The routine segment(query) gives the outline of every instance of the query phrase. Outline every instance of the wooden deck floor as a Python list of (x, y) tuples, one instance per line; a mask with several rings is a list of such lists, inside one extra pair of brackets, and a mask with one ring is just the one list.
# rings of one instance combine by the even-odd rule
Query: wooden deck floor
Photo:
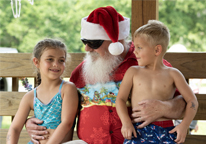
[[(27, 132), (25, 131), (27, 130), (22, 130), (18, 144), (25, 144), (29, 142), (30, 140), (30, 138)], [(6, 134), (7, 136), (8, 129), (0, 129), (0, 144), (6, 144)], [(79, 139), (77, 135), (76, 131), (74, 131), (73, 140), (78, 140)]]

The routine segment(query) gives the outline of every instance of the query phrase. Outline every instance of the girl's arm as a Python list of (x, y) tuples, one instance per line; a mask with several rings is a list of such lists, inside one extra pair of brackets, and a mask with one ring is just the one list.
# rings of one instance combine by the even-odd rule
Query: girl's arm
[(63, 97), (62, 107), (61, 118), (61, 122), (54, 132), (52, 136), (49, 139), (47, 143), (50, 144), (54, 144), (61, 143), (63, 139), (64, 139), (66, 135), (72, 127), (73, 125), (74, 120), (77, 113), (78, 107), (78, 96), (76, 87), (73, 83), (69, 82), (67, 83), (65, 83), (62, 88), (62, 99)]
[(8, 132), (7, 137), (7, 144), (17, 144), (18, 142), (19, 136), (26, 120), (28, 116), (31, 109), (33, 109), (33, 91), (31, 91), (29, 92), (23, 96), (22, 100), (21, 101), (17, 112), (13, 120)]
[(133, 85), (133, 79), (134, 71), (136, 71), (137, 70), (133, 67), (130, 67), (126, 72), (123, 79), (121, 84), (119, 90), (116, 100), (116, 109), (122, 123), (122, 131), (121, 129), (124, 138), (131, 139), (132, 133), (133, 132), (135, 137), (136, 137), (136, 133), (132, 130), (134, 130), (133, 127), (131, 120), (129, 116), (128, 111), (126, 104), (129, 95)]

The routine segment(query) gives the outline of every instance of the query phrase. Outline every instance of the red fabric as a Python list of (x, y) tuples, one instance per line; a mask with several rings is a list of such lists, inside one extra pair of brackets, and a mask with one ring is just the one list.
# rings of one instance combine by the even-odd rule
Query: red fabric
[(118, 13), (113, 7), (109, 6), (105, 7), (101, 7), (96, 9), (88, 16), (87, 21), (93, 23), (101, 25), (105, 30), (107, 34), (112, 41), (112, 42), (116, 42), (118, 41), (119, 31), (119, 21), (123, 21), (124, 20), (123, 16)]
[(83, 108), (85, 109), (80, 112), (80, 114), (78, 122), (78, 127), (77, 131), (78, 133), (78, 137), (83, 140), (90, 144), (122, 144), (124, 139), (122, 136), (121, 131), (121, 127), (122, 125), (120, 120), (117, 114), (116, 109), (115, 107), (107, 106), (91, 106), (93, 107)]
[(166, 121), (160, 121), (152, 122), (152, 124), (163, 127), (163, 128), (175, 126), (174, 125), (172, 121), (173, 120), (168, 120)]
[[(122, 125), (120, 120), (117, 114), (116, 109), (115, 107), (107, 106), (101, 106), (96, 105), (88, 107), (84, 107), (82, 111), (80, 113), (78, 120), (78, 126), (77, 133), (79, 138), (85, 141), (90, 144), (122, 144), (123, 142), (123, 137), (121, 133), (121, 127)], [(126, 71), (129, 67), (134, 65), (138, 65), (135, 55), (133, 54), (134, 48), (133, 42), (124, 60), (114, 72), (114, 81), (121, 81)], [(76, 88), (81, 88), (85, 86), (85, 83), (82, 76), (82, 69), (83, 61), (72, 73), (70, 80), (71, 81), (78, 87)], [(163, 63), (168, 66), (172, 66), (165, 60), (163, 60)], [(129, 109), (129, 114), (131, 111), (131, 109)]]
[(76, 85), (77, 88), (81, 88), (85, 86), (85, 84), (84, 80), (82, 76), (82, 66), (84, 62), (84, 61), (80, 63), (74, 70), (71, 75), (70, 80), (72, 82)]

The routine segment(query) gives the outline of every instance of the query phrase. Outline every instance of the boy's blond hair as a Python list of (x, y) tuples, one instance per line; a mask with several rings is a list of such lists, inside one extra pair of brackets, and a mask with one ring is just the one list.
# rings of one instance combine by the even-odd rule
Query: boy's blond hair
[(138, 36), (138, 35), (142, 35), (146, 36), (147, 39), (150, 43), (151, 44), (155, 46), (157, 45), (161, 45), (162, 47), (162, 51), (164, 54), (167, 50), (168, 44), (169, 46), (170, 36), (169, 29), (161, 22), (157, 20), (149, 20), (148, 23), (142, 26), (136, 30), (134, 34), (134, 38)]

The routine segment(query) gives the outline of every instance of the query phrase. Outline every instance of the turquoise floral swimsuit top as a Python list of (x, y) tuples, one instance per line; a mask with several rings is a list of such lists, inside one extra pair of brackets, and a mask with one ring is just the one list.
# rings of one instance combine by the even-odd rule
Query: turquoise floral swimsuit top
[(48, 129), (56, 129), (61, 122), (61, 118), (62, 104), (61, 89), (64, 82), (63, 80), (59, 88), (59, 91), (52, 99), (48, 104), (44, 104), (37, 98), (36, 89), (35, 87), (34, 92), (34, 112), (35, 118), (37, 118), (43, 121), (45, 121), (41, 124), (38, 125), (43, 126), (44, 126)]

